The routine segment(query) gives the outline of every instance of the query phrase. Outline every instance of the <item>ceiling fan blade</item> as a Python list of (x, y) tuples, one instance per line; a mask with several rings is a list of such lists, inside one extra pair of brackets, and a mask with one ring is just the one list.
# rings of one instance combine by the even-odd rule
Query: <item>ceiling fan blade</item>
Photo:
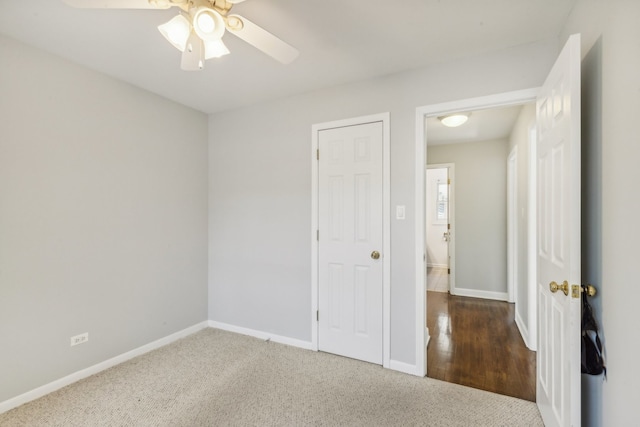
[(291, 63), (299, 55), (299, 51), (272, 34), (245, 18), (238, 15), (229, 15), (227, 18), (227, 29), (232, 33), (253, 46), (282, 63), (287, 64)]
[(77, 8), (88, 8), (111, 9), (167, 9), (175, 5), (177, 6), (185, 2), (182, 1), (160, 0), (79, 0), (61, 0), (68, 5)]

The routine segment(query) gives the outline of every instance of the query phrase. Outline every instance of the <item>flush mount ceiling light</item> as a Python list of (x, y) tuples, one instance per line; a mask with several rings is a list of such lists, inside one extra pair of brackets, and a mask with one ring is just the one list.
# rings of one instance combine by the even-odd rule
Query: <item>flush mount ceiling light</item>
[(160, 33), (175, 47), (182, 52), (181, 68), (185, 70), (203, 70), (205, 60), (220, 57), (230, 53), (222, 40), (226, 30), (285, 65), (291, 62), (300, 54), (297, 50), (267, 31), (243, 17), (229, 14), (232, 6), (245, 0), (62, 0), (68, 5), (79, 8), (130, 9), (167, 9), (175, 6), (183, 10), (180, 14), (164, 24), (158, 26)]
[(437, 117), (442, 123), (442, 124), (448, 127), (457, 127), (467, 122), (468, 119), (471, 113), (455, 113), (444, 116)]

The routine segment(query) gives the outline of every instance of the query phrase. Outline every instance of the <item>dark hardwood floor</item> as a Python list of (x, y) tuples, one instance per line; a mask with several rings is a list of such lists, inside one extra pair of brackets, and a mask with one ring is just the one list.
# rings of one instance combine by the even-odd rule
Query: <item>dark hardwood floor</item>
[(431, 337), (427, 353), (427, 376), (429, 377), (527, 400), (535, 401), (535, 353), (527, 349), (515, 324), (513, 304), (497, 301), (455, 296), (442, 292), (427, 292), (427, 324)]

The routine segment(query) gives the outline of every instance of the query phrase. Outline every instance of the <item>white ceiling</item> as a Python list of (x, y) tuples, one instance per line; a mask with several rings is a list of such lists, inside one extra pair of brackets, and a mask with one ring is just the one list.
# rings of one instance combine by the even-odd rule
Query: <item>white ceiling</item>
[(430, 117), (426, 119), (427, 131), (427, 141), (430, 146), (435, 145), (470, 142), (487, 141), (509, 138), (522, 107), (522, 105), (515, 106), (503, 107), (473, 111), (466, 123), (456, 128), (452, 128), (444, 126), (437, 117)]
[(345, 83), (427, 66), (432, 63), (557, 37), (576, 0), (296, 0), (248, 0), (233, 7), (233, 12), (245, 16), (298, 49), (301, 56), (291, 64), (282, 65), (228, 33), (223, 38), (232, 53), (219, 59), (208, 60), (204, 71), (188, 72), (180, 70), (180, 53), (161, 36), (156, 27), (177, 14), (177, 10), (124, 10), (74, 9), (57, 0), (1, 0), (0, 5), (0, 33), (45, 50), (204, 112), (213, 113)]

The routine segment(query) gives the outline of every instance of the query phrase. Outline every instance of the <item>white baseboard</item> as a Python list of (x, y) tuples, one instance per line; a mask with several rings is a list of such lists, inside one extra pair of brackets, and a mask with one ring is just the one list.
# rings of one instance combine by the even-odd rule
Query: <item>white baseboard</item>
[(508, 301), (508, 294), (505, 292), (501, 292), (487, 291), (471, 289), (460, 288), (456, 287), (455, 289), (451, 289), (450, 292), (452, 295), (478, 298), (495, 300), (504, 301)]
[[(268, 340), (279, 343), (310, 350), (315, 350), (311, 342), (304, 341), (247, 328), (246, 328), (211, 320), (208, 323), (210, 327), (249, 336), (264, 340)], [(402, 362), (390, 360), (389, 365), (389, 369), (413, 375), (420, 375), (416, 366)], [(428, 329), (426, 331), (428, 335)]]
[(48, 394), (73, 383), (141, 355), (164, 346), (201, 330), (207, 327), (208, 323), (205, 321), (132, 350), (71, 374), (59, 379), (0, 403), (0, 414)]
[(264, 340), (268, 340), (279, 343), (309, 350), (314, 350), (312, 342), (305, 341), (261, 331), (251, 329), (211, 320), (207, 323), (210, 327), (253, 337)]
[(427, 263), (427, 267), (434, 268), (448, 268), (448, 264), (441, 264)]
[(416, 365), (409, 364), (395, 360), (390, 360), (389, 369), (393, 370), (412, 375), (421, 376)]
[(535, 352), (534, 347), (531, 346), (529, 333), (527, 327), (525, 323), (522, 319), (517, 309), (515, 311), (515, 322), (526, 346), (531, 350)]

